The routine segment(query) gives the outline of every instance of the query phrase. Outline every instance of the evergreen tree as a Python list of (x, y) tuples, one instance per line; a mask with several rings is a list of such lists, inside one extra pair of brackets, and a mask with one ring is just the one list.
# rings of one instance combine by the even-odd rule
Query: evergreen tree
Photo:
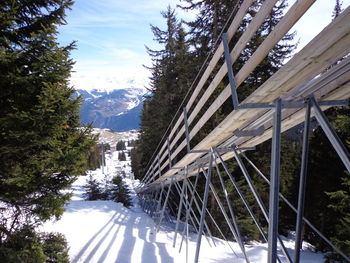
[(143, 105), (143, 109), (141, 117), (141, 126), (140, 137), (132, 153), (132, 166), (134, 174), (138, 177), (138, 174), (143, 174), (149, 160), (155, 150), (168, 126), (170, 121), (174, 116), (182, 101), (191, 85), (195, 73), (194, 62), (189, 51), (189, 46), (185, 38), (186, 35), (181, 23), (177, 19), (174, 10), (168, 7), (166, 11), (161, 14), (166, 21), (167, 27), (164, 31), (156, 26), (151, 26), (155, 41), (164, 47), (160, 50), (153, 50), (146, 48), (152, 59), (152, 66), (148, 67), (152, 75), (150, 79), (151, 82), (150, 87), (152, 94), (146, 97)]
[[(186, 10), (197, 10), (198, 14), (195, 20), (187, 23), (190, 29), (189, 34), (191, 43), (198, 62), (204, 61), (206, 56), (216, 47), (215, 44), (220, 42), (220, 33), (227, 31), (227, 26), (233, 17), (240, 6), (241, 2), (239, 1), (220, 0), (216, 1), (210, 0), (183, 0), (184, 4), (180, 7)], [(237, 91), (240, 102), (247, 97), (283, 65), (284, 60), (289, 57), (295, 46), (290, 42), (293, 38), (294, 34), (287, 34), (280, 43), (276, 45), (273, 49), (259, 65), (241, 85)], [(269, 16), (247, 44), (236, 61), (232, 66), (235, 75), (281, 19), (283, 15), (283, 11), (286, 7), (286, 1), (280, 1), (273, 9)], [(248, 239), (256, 239), (259, 235), (258, 229), (252, 226), (252, 220), (228, 180), (227, 185), (238, 212), (239, 224), (242, 230), (244, 237)], [(295, 161), (296, 155), (297, 147), (285, 147), (282, 151), (283, 160), (281, 181), (286, 184), (280, 187), (286, 193), (293, 188), (289, 182), (297, 173), (295, 166), (291, 167), (294, 162), (288, 162), (291, 160)], [(255, 200), (253, 195), (237, 165), (232, 161), (228, 162), (232, 172), (236, 177), (237, 182), (242, 189), (259, 220), (266, 227), (266, 222), (260, 208)], [(228, 113), (232, 111), (232, 103), (230, 97), (225, 103), (213, 116), (192, 141), (196, 143), (202, 140)], [(256, 151), (252, 153), (247, 154), (267, 176), (270, 172), (270, 147), (271, 141), (258, 146)], [(249, 16), (246, 16), (233, 37), (230, 44), (235, 44), (246, 30), (250, 22), (257, 12), (258, 9), (264, 1), (254, 1), (252, 6), (248, 9)], [(251, 177), (265, 204), (268, 204), (268, 185), (250, 168)], [(219, 219), (221, 215), (215, 204), (216, 202), (213, 196), (209, 196), (209, 200), (210, 208), (214, 216)], [(289, 210), (283, 207), (286, 214), (283, 214), (284, 218), (289, 219), (282, 228), (284, 231), (291, 222)], [(224, 79), (218, 86), (215, 92), (217, 94), (228, 84), (228, 80)], [(213, 175), (213, 184), (220, 190), (219, 181)], [(287, 139), (285, 144), (289, 144)], [(214, 68), (213, 75), (216, 72)]]
[[(345, 225), (349, 217), (350, 203), (346, 201), (346, 196), (349, 191), (348, 181), (349, 176), (344, 165), (326, 137), (322, 129), (318, 127), (313, 134), (310, 143), (309, 170), (307, 181), (305, 211), (305, 216), (327, 237), (333, 240), (349, 253), (346, 249), (346, 245), (350, 239), (346, 234), (347, 230), (339, 231)], [(344, 142), (348, 150), (350, 149), (350, 111), (348, 107), (342, 108), (333, 108), (326, 111), (326, 114), (333, 127), (336, 131), (342, 142)], [(322, 241), (312, 230), (306, 227), (305, 230), (305, 239), (316, 245), (319, 250), (330, 250), (329, 246)], [(337, 258), (334, 254), (332, 257)]]
[(126, 161), (126, 156), (124, 152), (122, 151), (121, 150), (118, 154), (118, 160), (121, 161)]
[[(347, 177), (343, 177), (341, 186), (339, 190), (332, 192), (325, 193), (330, 197), (330, 203), (328, 206), (339, 218), (338, 222), (334, 226), (334, 233), (331, 240), (340, 250), (348, 256), (350, 256), (350, 227), (349, 229), (350, 221), (350, 178), (348, 173)], [(327, 256), (327, 262), (345, 262), (343, 258), (339, 254), (333, 253)]]
[[(317, 127), (311, 138), (310, 147), (310, 166), (308, 178), (308, 187), (306, 191), (306, 216), (325, 236), (330, 238), (333, 243), (348, 256), (350, 257), (350, 233), (349, 229), (350, 207), (349, 196), (350, 190), (349, 185), (349, 174), (327, 138), (321, 128)], [(332, 108), (324, 112), (347, 149), (350, 150), (350, 107), (344, 107), (342, 108)], [(306, 227), (305, 230), (305, 238), (313, 244), (320, 250), (331, 250), (312, 230)], [(341, 256), (333, 251), (327, 257), (327, 262), (345, 262)], [(342, 11), (341, 1), (336, 0), (332, 17), (335, 19)]]
[(126, 150), (125, 142), (123, 141), (118, 141), (116, 145), (116, 150), (119, 151)]
[(130, 191), (126, 185), (123, 181), (122, 177), (117, 175), (112, 178), (111, 197), (115, 202), (119, 202), (123, 204), (126, 207), (128, 207), (132, 206), (132, 199), (131, 201)]
[(336, 4), (335, 2), (335, 6), (333, 12), (332, 17), (335, 18), (342, 12), (342, 2), (339, 0), (335, 0)]
[(86, 183), (83, 187), (85, 192), (84, 191), (83, 197), (84, 195), (85, 199), (90, 201), (93, 200), (104, 199), (102, 198), (103, 194), (103, 190), (100, 183), (90, 175), (90, 176)]
[(0, 153), (0, 210), (6, 210), (0, 217), (0, 241), (6, 242), (16, 230), (20, 230), (24, 224), (33, 225), (49, 219), (54, 216), (59, 217), (63, 212), (63, 206), (70, 199), (70, 194), (59, 190), (68, 188), (78, 175), (84, 172), (86, 168), (88, 154), (94, 143), (90, 128), (77, 129), (81, 126), (79, 120), (79, 106), (81, 102), (81, 97), (75, 98), (73, 89), (67, 85), (73, 63), (69, 56), (70, 52), (74, 47), (74, 43), (63, 47), (59, 46), (56, 40), (57, 26), (64, 24), (65, 11), (74, 3), (70, 0), (54, 0), (50, 1), (36, 0), (29, 1), (21, 0), (16, 1), (6, 0), (0, 2), (0, 108), (0, 132), (1, 136)]
[(99, 145), (96, 145), (91, 148), (91, 152), (88, 159), (88, 169), (91, 170), (95, 170), (101, 166), (101, 151), (100, 147), (97, 146)]
[(15, 263), (19, 262), (24, 263), (69, 263), (68, 246), (67, 242), (62, 234), (56, 233), (37, 233), (32, 226), (25, 225), (1, 243), (0, 250), (0, 254), (1, 262), (11, 263)]

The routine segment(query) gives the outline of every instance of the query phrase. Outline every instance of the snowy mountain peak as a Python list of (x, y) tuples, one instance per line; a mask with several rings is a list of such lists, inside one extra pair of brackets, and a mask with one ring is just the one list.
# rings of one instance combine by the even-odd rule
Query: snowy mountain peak
[(118, 89), (107, 91), (103, 91), (95, 89), (87, 91), (88, 90), (77, 90), (77, 95), (81, 95), (84, 99), (80, 114), (83, 123), (93, 123), (93, 126), (97, 128), (108, 128), (117, 131), (126, 131), (132, 129), (139, 129), (139, 118), (142, 107), (144, 96), (147, 92), (146, 88), (129, 87), (124, 89)]

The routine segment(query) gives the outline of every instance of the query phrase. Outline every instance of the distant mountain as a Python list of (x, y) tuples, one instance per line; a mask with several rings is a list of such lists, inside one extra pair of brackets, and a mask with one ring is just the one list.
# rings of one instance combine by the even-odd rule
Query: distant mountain
[(111, 91), (102, 91), (94, 90), (90, 91), (82, 90), (77, 90), (76, 94), (80, 95), (84, 98), (84, 102), (81, 108), (80, 114), (82, 123), (93, 123), (94, 128), (107, 128), (116, 131), (126, 131), (134, 129), (139, 129), (140, 121), (140, 117), (143, 101), (143, 96), (145, 93), (145, 89), (138, 88), (134, 88), (119, 89)]

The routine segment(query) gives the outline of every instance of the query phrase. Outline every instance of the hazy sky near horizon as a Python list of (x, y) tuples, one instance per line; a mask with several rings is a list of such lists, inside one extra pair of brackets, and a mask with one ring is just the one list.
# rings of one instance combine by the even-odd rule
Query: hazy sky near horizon
[[(77, 49), (72, 52), (72, 58), (76, 61), (70, 83), (77, 89), (100, 89), (107, 90), (127, 87), (131, 85), (138, 86), (147, 86), (149, 73), (142, 65), (152, 65), (144, 45), (156, 49), (158, 47), (153, 40), (153, 35), (150, 28), (150, 23), (165, 30), (165, 21), (160, 12), (166, 10), (167, 6), (175, 7), (181, 0), (75, 0), (72, 10), (67, 13), (67, 25), (60, 27), (58, 38), (59, 42), (64, 45), (74, 40), (77, 41)], [(297, 34), (295, 40), (299, 40), (299, 50), (315, 36), (331, 21), (335, 0), (317, 0), (292, 30), (296, 30)], [(187, 13), (181, 10), (176, 9), (177, 16), (187, 21), (194, 19), (195, 13)], [(350, 5), (350, 0), (343, 0), (343, 10)], [(290, 7), (296, 0), (288, 0)]]

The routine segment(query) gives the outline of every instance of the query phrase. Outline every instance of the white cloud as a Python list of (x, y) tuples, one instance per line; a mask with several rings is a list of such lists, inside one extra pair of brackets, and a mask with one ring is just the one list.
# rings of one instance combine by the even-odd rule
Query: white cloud
[[(327, 26), (332, 20), (332, 15), (335, 3), (335, 0), (319, 0), (314, 3), (309, 9), (306, 13), (297, 23), (292, 29), (291, 32), (296, 31), (297, 33), (296, 39), (300, 39), (300, 43), (297, 50), (299, 50), (305, 46), (309, 42)], [(343, 10), (350, 5), (350, 0), (343, 0), (343, 6), (342, 4)], [(289, 1), (294, 3), (295, 1)]]
[[(135, 80), (135, 85), (143, 86), (148, 84), (149, 71), (141, 65), (151, 65), (151, 61), (144, 47), (145, 44), (152, 48), (157, 49), (157, 44), (152, 40), (153, 36), (148, 24), (153, 24), (165, 29), (165, 20), (159, 13), (165, 10), (169, 3), (173, 9), (178, 4), (185, 4), (177, 0), (77, 0), (67, 19), (68, 25), (62, 27), (60, 40), (67, 43), (75, 39), (78, 40), (78, 50), (73, 52), (73, 59), (77, 61), (72, 75), (71, 82), (77, 89), (107, 89), (124, 88), (129, 85), (131, 80)], [(296, 39), (300, 38), (299, 50), (315, 36), (330, 22), (335, 0), (318, 0), (292, 30), (298, 31)], [(187, 20), (194, 20), (196, 12), (186, 12), (182, 10), (177, 10), (178, 17)], [(343, 0), (343, 8), (349, 6), (350, 0)], [(297, 0), (290, 0), (290, 6)]]

